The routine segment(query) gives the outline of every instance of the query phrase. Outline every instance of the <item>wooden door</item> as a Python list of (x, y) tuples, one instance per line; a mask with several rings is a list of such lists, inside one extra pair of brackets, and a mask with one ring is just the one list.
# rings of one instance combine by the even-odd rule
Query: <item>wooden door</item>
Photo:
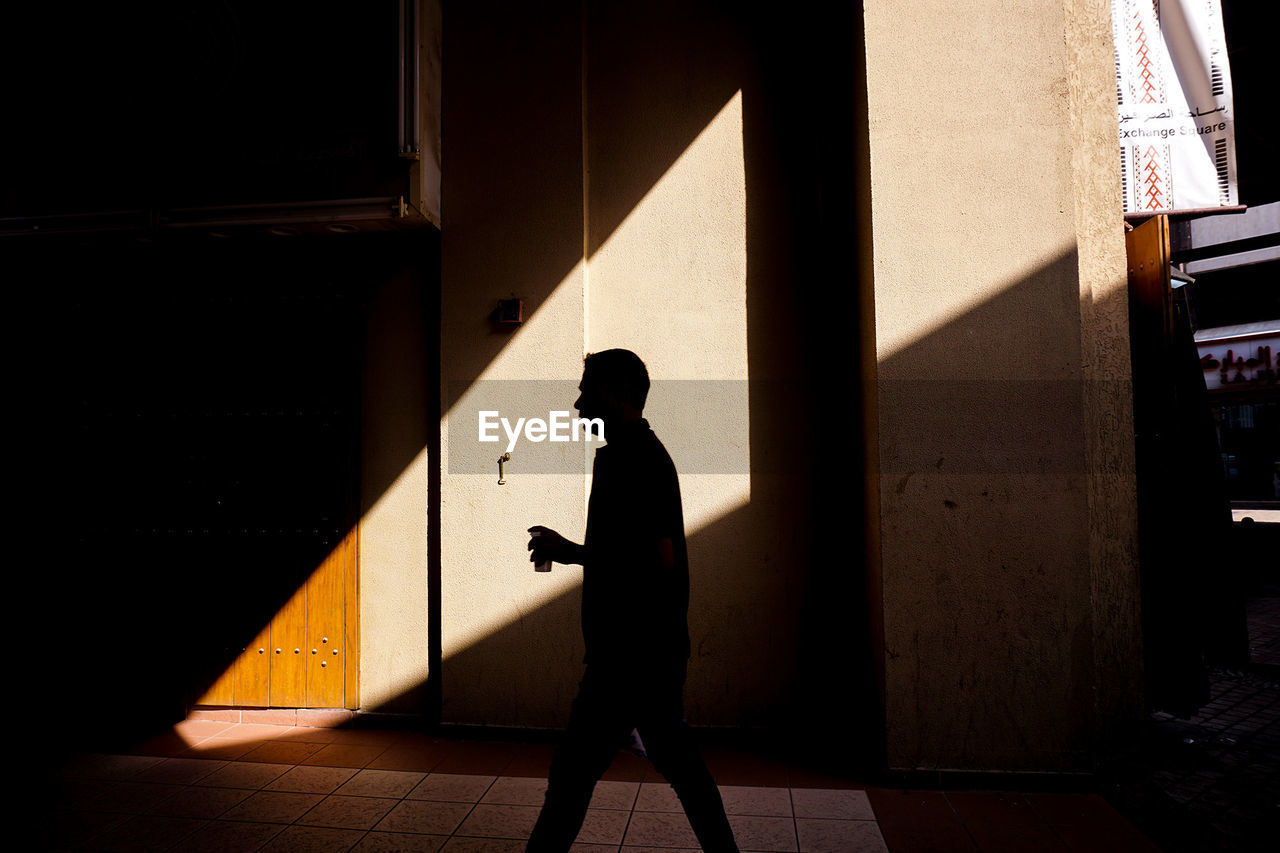
[(219, 598), (226, 618), (216, 620), (220, 649), (196, 704), (248, 707), (358, 708), (358, 463), (360, 346), (363, 329), (359, 285), (325, 267), (323, 253), (313, 246), (311, 253), (276, 250), (249, 255), (254, 264), (236, 264), (237, 256), (215, 258), (207, 302), (198, 306), (199, 328), (190, 330), (206, 360), (198, 363), (199, 404), (206, 421), (192, 427), (183, 444), (201, 447), (201, 475), (193, 478), (191, 505), (203, 506), (208, 526), (219, 537), (217, 554), (206, 561), (211, 583), (221, 587)]
[(358, 525), (342, 537), (272, 619), (242, 651), (233, 663), (200, 699), (198, 704), (256, 707), (358, 708)]

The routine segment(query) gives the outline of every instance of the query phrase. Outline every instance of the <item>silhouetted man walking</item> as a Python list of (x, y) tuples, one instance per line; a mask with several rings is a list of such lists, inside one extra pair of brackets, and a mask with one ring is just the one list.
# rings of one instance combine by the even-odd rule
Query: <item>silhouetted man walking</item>
[(704, 851), (737, 851), (718, 789), (701, 758), (684, 719), (683, 690), (690, 647), (687, 624), (689, 574), (678, 480), (672, 460), (642, 416), (650, 382), (643, 362), (629, 350), (613, 349), (587, 356), (575, 406), (583, 418), (601, 418), (607, 445), (596, 452), (584, 544), (579, 545), (542, 526), (530, 528), (531, 560), (578, 564), (584, 567), (582, 615), (587, 667), (572, 709), (564, 741), (553, 758), (544, 805), (527, 847), (529, 851), (567, 851), (581, 828), (595, 785), (633, 729), (639, 732), (649, 758), (674, 788)]

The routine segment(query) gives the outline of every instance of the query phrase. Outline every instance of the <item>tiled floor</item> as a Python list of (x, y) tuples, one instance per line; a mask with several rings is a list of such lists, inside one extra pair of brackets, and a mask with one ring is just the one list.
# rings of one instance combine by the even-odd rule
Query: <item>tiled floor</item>
[[(56, 793), (48, 819), (36, 822), (40, 831), (23, 849), (102, 851), (445, 851), (449, 853), (498, 853), (522, 850), (539, 809), (552, 748), (546, 745), (450, 740), (415, 733), (251, 725), (200, 720), (187, 722), (122, 754), (78, 753), (52, 774)], [(706, 756), (718, 780), (740, 847), (745, 851), (840, 853), (847, 851), (1150, 851), (1156, 849), (1098, 796), (974, 792), (920, 792), (864, 787), (743, 752), (708, 748)], [(647, 851), (696, 849), (695, 839), (670, 787), (643, 760), (622, 752), (597, 789), (577, 850)]]

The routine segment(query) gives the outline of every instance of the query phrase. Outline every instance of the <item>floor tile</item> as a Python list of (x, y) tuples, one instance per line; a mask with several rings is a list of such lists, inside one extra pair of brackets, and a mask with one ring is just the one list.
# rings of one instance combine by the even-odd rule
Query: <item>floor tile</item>
[(645, 782), (641, 784), (634, 808), (638, 811), (647, 812), (683, 812), (683, 807), (674, 791), (668, 783)]
[(145, 781), (184, 785), (192, 784), (225, 766), (225, 761), (191, 758), (166, 758), (133, 777), (136, 781)]
[(1159, 848), (1142, 834), (1137, 828), (1122, 820), (1120, 825), (1065, 825), (1052, 827), (1054, 832), (1072, 853), (1159, 853)]
[(292, 727), (276, 736), (273, 740), (277, 742), (302, 743), (316, 743), (325, 744), (334, 742), (337, 735), (337, 729), (314, 727)]
[(415, 833), (450, 836), (472, 809), (472, 804), (465, 803), (405, 800), (399, 803), (373, 828), (378, 831)]
[(707, 764), (719, 785), (788, 787), (788, 775), (786, 766), (769, 759), (724, 749), (705, 749), (703, 753)]
[(177, 844), (201, 828), (207, 821), (196, 819), (144, 815), (131, 818), (91, 841), (91, 849), (103, 853), (150, 853), (157, 850), (164, 850)]
[(470, 741), (463, 741), (447, 754), (436, 767), (436, 772), (477, 775), (491, 775), (496, 776), (502, 774), (513, 755), (514, 749), (511, 744)]
[(232, 738), (213, 737), (193, 745), (184, 752), (185, 756), (209, 759), (236, 760), (251, 751), (257, 746), (256, 742)]
[[(544, 799), (551, 746), (449, 741), (416, 732), (306, 730), (277, 726), (200, 721), (239, 735), (207, 738), (213, 752), (166, 755), (82, 753), (50, 771), (55, 807), (65, 810), (55, 823), (36, 828), (48, 849), (219, 851), (290, 850), (424, 851), (428, 853), (516, 853), (522, 851)], [(1091, 794), (905, 791), (833, 783), (829, 785), (732, 784), (733, 779), (766, 779), (777, 773), (770, 761), (721, 750), (710, 755), (720, 775), (722, 797), (741, 850), (783, 853), (843, 853), (847, 851), (1033, 851), (1037, 853), (1156, 853), (1156, 848), (1102, 798)], [(646, 762), (620, 750), (605, 780), (599, 782), (573, 852), (693, 850), (699, 847), (673, 789)], [(261, 761), (212, 758), (233, 743)], [(505, 772), (441, 772), (439, 768), (499, 768)]]
[(607, 845), (615, 849), (623, 840), (630, 816), (627, 811), (596, 809), (589, 808), (582, 827), (577, 837), (578, 842), (585, 845)]
[(1043, 824), (1043, 820), (1021, 794), (1002, 792), (964, 791), (966, 792), (947, 792), (946, 796), (961, 821), (967, 825), (975, 821), (983, 821), (1007, 824)]
[(627, 750), (619, 750), (610, 766), (603, 775), (602, 779), (612, 781), (642, 782), (645, 778), (646, 774), (652, 770), (648, 761), (637, 756)]
[(694, 849), (699, 848), (699, 844), (684, 814), (637, 812), (633, 813), (624, 840), (624, 846), (656, 847)]
[(614, 809), (630, 811), (634, 807), (641, 784), (636, 782), (612, 781), (605, 780), (597, 783), (590, 804), (590, 808), (599, 809)]
[(310, 766), (334, 766), (364, 768), (388, 748), (380, 745), (348, 744), (330, 743), (299, 763)]
[(427, 777), (424, 773), (401, 771), (362, 769), (338, 789), (337, 793), (352, 796), (403, 798)]
[(473, 803), (479, 802), (492, 784), (496, 781), (496, 777), (462, 774), (430, 773), (407, 795), (407, 799)]
[(130, 815), (117, 813), (69, 811), (38, 821), (30, 830), (26, 841), (27, 845), (42, 845), (38, 849), (58, 850), (83, 848), (92, 839), (106, 833), (115, 827), (131, 819)]
[(491, 785), (480, 802), (491, 804), (541, 806), (544, 800), (547, 783), (546, 778), (522, 777), (500, 777)]
[(191, 742), (221, 735), (237, 724), (225, 721), (203, 720), (185, 720), (174, 725), (171, 730)]
[(511, 759), (503, 771), (504, 776), (546, 778), (549, 774), (550, 765), (554, 752), (554, 747), (550, 744), (518, 744), (513, 751)]
[(472, 837), (489, 837), (523, 839), (528, 839), (540, 810), (537, 806), (479, 804), (473, 809), (456, 831), (458, 835)]
[(787, 788), (743, 786), (729, 786), (721, 785), (720, 790), (726, 813), (730, 815), (781, 816), (792, 817), (791, 793)]
[(263, 845), (285, 828), (281, 824), (215, 820), (207, 824), (182, 841), (181, 853), (252, 853), (261, 849)]
[(410, 749), (424, 749), (429, 748), (446, 749), (452, 747), (453, 741), (447, 738), (417, 730), (402, 730), (397, 732), (397, 736), (392, 745), (399, 748)]
[(750, 816), (746, 815), (730, 815), (729, 820), (739, 849), (747, 851), (797, 851), (797, 838), (795, 822), (790, 816), (784, 817)]
[(262, 848), (262, 853), (347, 853), (365, 834), (362, 830), (357, 830), (304, 826), (289, 826)]
[(403, 746), (394, 743), (367, 765), (371, 769), (380, 769), (423, 772), (431, 772), (446, 755), (447, 749), (443, 747), (419, 746)]
[(155, 735), (132, 745), (128, 750), (130, 754), (175, 757), (185, 754), (191, 747), (193, 740), (184, 737), (174, 732), (170, 731)]
[(796, 818), (800, 853), (885, 853), (889, 851), (876, 821)]
[(287, 792), (259, 791), (223, 815), (223, 819), (270, 823), (293, 823), (323, 799), (321, 795)]
[(862, 790), (804, 789), (793, 789), (791, 795), (795, 817), (843, 819), (872, 820), (876, 819), (866, 792)]
[(217, 771), (201, 779), (197, 784), (201, 786), (242, 788), (247, 789), (261, 789), (292, 769), (288, 764), (269, 764), (245, 762), (230, 762)]
[(71, 809), (85, 811), (105, 811), (94, 807), (95, 801), (111, 792), (120, 782), (113, 780), (71, 777), (54, 780), (51, 789), (51, 795), (56, 809), (62, 810)]
[(329, 795), (296, 821), (300, 824), (325, 827), (368, 830), (374, 826), (396, 805), (401, 801), (397, 799), (362, 796)]
[(978, 853), (978, 849), (963, 825), (956, 820), (940, 821), (923, 820), (915, 822), (892, 822), (879, 824), (887, 848), (895, 853)]
[(334, 729), (333, 743), (389, 746), (397, 741), (400, 737), (399, 733), (393, 731), (376, 729)]
[[(881, 822), (907, 823), (959, 821), (954, 809), (943, 793), (930, 791), (918, 791), (872, 788), (867, 791), (868, 798), (877, 819)], [(796, 792), (793, 788), (793, 798)]]
[(124, 782), (102, 782), (90, 799), (79, 806), (85, 810), (93, 811), (141, 814), (147, 813), (161, 802), (175, 795), (182, 790), (183, 786), (164, 784), (122, 781)]
[(240, 759), (245, 761), (269, 763), (298, 764), (325, 747), (325, 744), (312, 742), (292, 742), (280, 740), (274, 740), (257, 746), (242, 755)]
[(333, 793), (344, 783), (360, 771), (354, 768), (319, 767), (299, 766), (288, 771), (265, 786), (265, 790), (271, 790), (326, 794)]
[(235, 738), (243, 741), (264, 742), (286, 735), (294, 728), (290, 726), (272, 725), (253, 723), (240, 723), (234, 725), (217, 735), (218, 737)]
[(858, 789), (865, 788), (865, 784), (856, 780), (831, 773), (803, 768), (788, 767), (787, 772), (788, 781), (791, 788)]
[(443, 853), (523, 853), (525, 846), (525, 841), (512, 839), (485, 838), (470, 838), (456, 837), (449, 840), (443, 848)]
[(75, 757), (65, 769), (65, 775), (73, 777), (122, 780), (131, 778), (167, 759), (156, 756), (97, 754), (82, 754)]
[(1009, 823), (1002, 821), (984, 821), (966, 821), (965, 827), (982, 853), (1023, 853), (1030, 850), (1039, 853), (1065, 853), (1068, 848), (1048, 826), (1042, 823)]
[(1031, 793), (1023, 796), (1038, 814), (1050, 825), (1084, 825), (1105, 822), (1109, 823), (1123, 819), (1103, 798), (1095, 794), (1039, 794)]
[(441, 836), (422, 835), (405, 833), (374, 832), (369, 833), (352, 849), (352, 853), (434, 853), (440, 849), (448, 839)]
[(241, 789), (205, 787), (188, 787), (163, 800), (148, 810), (150, 814), (178, 817), (213, 819), (219, 817), (252, 795), (254, 791)]

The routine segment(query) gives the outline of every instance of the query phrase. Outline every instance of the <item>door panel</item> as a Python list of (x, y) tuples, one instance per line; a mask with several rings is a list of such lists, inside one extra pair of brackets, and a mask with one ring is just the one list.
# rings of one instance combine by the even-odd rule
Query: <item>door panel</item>
[(308, 581), (305, 588), (307, 633), (306, 664), (306, 706), (311, 707), (343, 707), (345, 682), (344, 676), (345, 650), (344, 633), (345, 611), (343, 603), (348, 562), (354, 560), (353, 535), (342, 539)]
[[(232, 669), (235, 675), (234, 690), (230, 704), (250, 706), (265, 706), (269, 704), (269, 681), (270, 665), (274, 651), (271, 645), (271, 627), (268, 626), (252, 639), (249, 645), (237, 660)], [(202, 701), (208, 704), (224, 704), (215, 700), (206, 698)]]
[(306, 678), (305, 647), (307, 642), (305, 592), (301, 591), (290, 599), (271, 622), (271, 634), (272, 656), (270, 667), (270, 705), (277, 707), (298, 707), (304, 705), (306, 693)]

